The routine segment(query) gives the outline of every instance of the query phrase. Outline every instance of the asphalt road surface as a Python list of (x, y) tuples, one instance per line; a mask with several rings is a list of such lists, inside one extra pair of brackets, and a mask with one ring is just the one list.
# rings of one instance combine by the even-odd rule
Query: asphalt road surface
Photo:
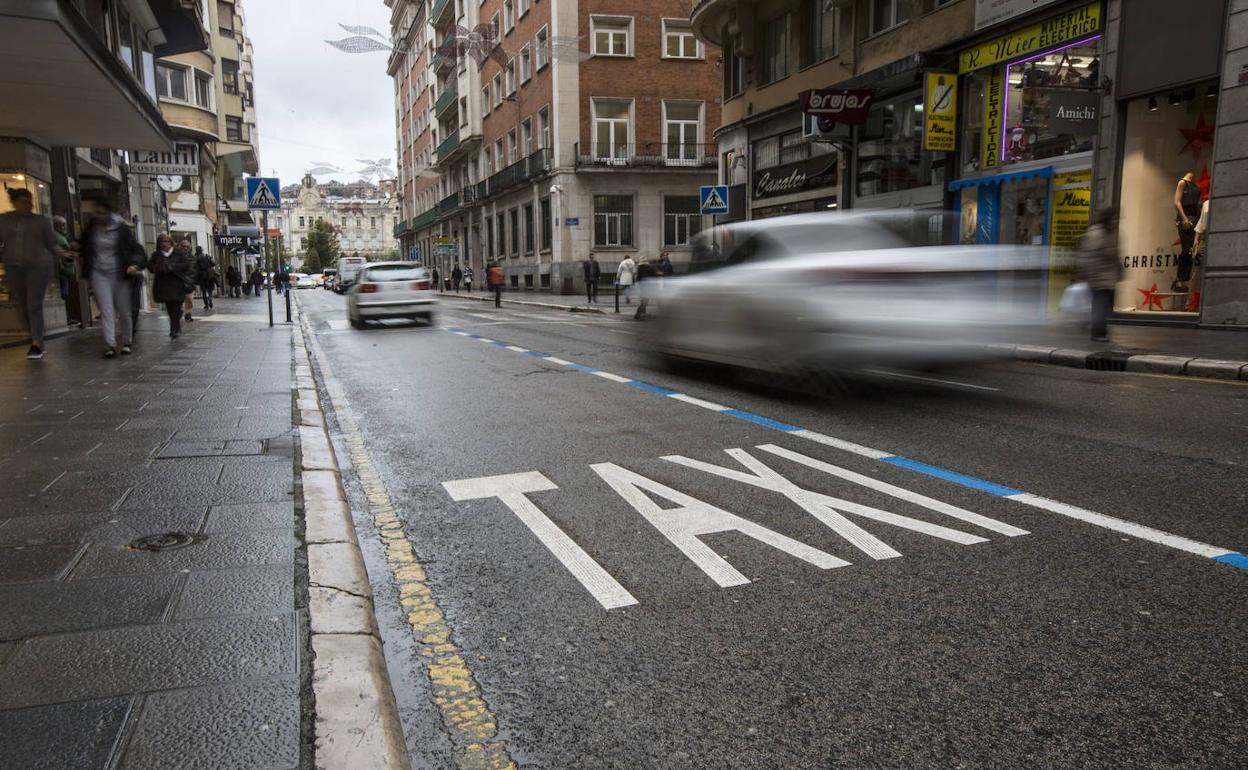
[[(1248, 553), (1248, 386), (1007, 362), (915, 380), (885, 380), (843, 398), (800, 396), (744, 387), (722, 373), (668, 374), (643, 350), (648, 325), (627, 319), (447, 300), (434, 327), (392, 322), (360, 332), (348, 328), (342, 297), (309, 290), (298, 301), (389, 495), (511, 758), (525, 768), (1243, 767), (1248, 746), (1248, 566), (1236, 553)], [(390, 667), (404, 709), (415, 766), (445, 767), (456, 749), (428, 696), (422, 665), (397, 621), (387, 629)], [(387, 564), (374, 547), (369, 567), (375, 584), (387, 582)]]

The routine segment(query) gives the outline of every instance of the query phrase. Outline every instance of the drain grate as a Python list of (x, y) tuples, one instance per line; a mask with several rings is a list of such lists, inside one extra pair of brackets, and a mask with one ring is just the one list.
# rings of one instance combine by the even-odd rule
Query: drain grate
[(143, 536), (129, 543), (129, 549), (156, 552), (174, 550), (188, 546), (195, 542), (194, 536), (181, 532), (170, 532), (166, 533)]
[(1085, 363), (1087, 369), (1103, 371), (1124, 372), (1127, 367), (1127, 360), (1131, 355), (1127, 353), (1114, 351), (1092, 353), (1087, 356)]

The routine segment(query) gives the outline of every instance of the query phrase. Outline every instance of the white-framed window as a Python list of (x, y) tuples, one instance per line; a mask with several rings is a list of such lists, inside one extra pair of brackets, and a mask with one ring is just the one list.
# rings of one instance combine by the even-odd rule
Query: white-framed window
[(538, 117), (538, 126), (540, 146), (544, 149), (548, 149), (552, 147), (551, 138), (551, 132), (549, 111), (549, 107), (544, 107), (539, 110)]
[(490, 92), (490, 86), (488, 85), (482, 88), (482, 115), (484, 116), (490, 114), (492, 107), (492, 102)]
[(688, 245), (690, 239), (702, 229), (703, 218), (700, 212), (699, 195), (663, 195), (663, 246), (668, 247), (680, 247)]
[(908, 19), (911, 11), (909, 0), (869, 0), (870, 5), (869, 26), (869, 35), (874, 35), (892, 28), (902, 23)]
[(500, 138), (495, 142), (494, 149), (497, 169), (501, 170), (504, 166), (508, 165), (505, 154), (503, 140), (504, 139)]
[(593, 16), (591, 20), (592, 54), (600, 56), (628, 56), (632, 54), (631, 45), (632, 17), (617, 17)]
[(662, 19), (663, 35), (663, 58), (693, 59), (701, 58), (701, 52), (699, 44), (692, 31), (691, 25), (688, 19)]
[(670, 165), (697, 165), (699, 161), (701, 134), (702, 102), (672, 101), (665, 100), (663, 104), (664, 122), (664, 159)]
[(494, 32), (493, 38), (496, 42), (500, 37), (502, 33), (501, 19), (500, 12), (496, 11), (492, 16), (490, 22)]
[(195, 89), (195, 102), (197, 106), (207, 110), (211, 110), (213, 101), (213, 90), (211, 77), (205, 73), (196, 71), (194, 75)]
[(502, 73), (497, 73), (494, 77), (492, 83), (494, 106), (497, 107), (501, 106), (503, 97), (502, 78)]
[(763, 50), (759, 52), (762, 69), (763, 84), (771, 83), (787, 77), (789, 73), (789, 54), (791, 26), (791, 17), (788, 12), (767, 22), (764, 29)]
[(550, 49), (548, 28), (544, 26), (538, 30), (535, 38), (536, 44), (535, 58), (536, 60), (536, 70), (539, 71), (549, 64), (550, 58)]
[(596, 98), (591, 100), (594, 135), (593, 140), (592, 157), (603, 160), (625, 160), (629, 157), (631, 146), (631, 119), (633, 104), (633, 99), (600, 99)]
[(632, 195), (595, 195), (593, 199), (594, 215), (594, 247), (625, 247), (632, 246), (634, 242), (633, 232), (634, 226), (633, 218), (634, 200)]
[(189, 100), (187, 77), (189, 72), (186, 68), (161, 61), (157, 63), (156, 72), (157, 92), (160, 97), (172, 99), (185, 102)]
[(505, 0), (503, 7), (503, 17), (505, 34), (510, 32), (514, 29), (515, 23), (515, 18), (514, 0)]
[(800, 26), (803, 37), (801, 44), (801, 66), (806, 67), (829, 59), (837, 55), (840, 26), (840, 9), (830, 7), (824, 0), (803, 0), (803, 20)]
[(532, 53), (531, 45), (527, 44), (521, 48), (519, 55), (520, 69), (520, 79), (521, 83), (527, 82), (531, 79), (533, 70)]
[(510, 96), (514, 95), (516, 91), (516, 63), (514, 58), (505, 65), (505, 72), (506, 94)]
[(531, 155), (534, 151), (533, 143), (534, 139), (533, 132), (533, 121), (530, 116), (522, 122), (521, 129), (522, 148), (525, 156)]
[(521, 159), (519, 152), (518, 137), (517, 129), (512, 128), (508, 134), (508, 146), (510, 162), (514, 163)]
[(518, 17), (523, 18), (529, 11), (531, 7), (531, 0), (518, 0)]

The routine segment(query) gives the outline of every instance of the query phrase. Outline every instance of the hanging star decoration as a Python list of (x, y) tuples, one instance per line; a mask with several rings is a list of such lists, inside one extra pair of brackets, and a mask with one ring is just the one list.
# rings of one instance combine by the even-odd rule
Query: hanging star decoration
[(1143, 309), (1164, 311), (1163, 303), (1164, 299), (1161, 295), (1155, 282), (1150, 289), (1136, 289), (1143, 295), (1141, 301), (1140, 307)]
[(1213, 146), (1215, 127), (1207, 123), (1202, 113), (1198, 118), (1195, 128), (1182, 128), (1178, 129), (1187, 142), (1179, 152), (1180, 155), (1190, 150), (1194, 161), (1199, 161), (1200, 157), (1204, 150)]
[(1188, 301), (1184, 309), (1186, 312), (1196, 312), (1200, 310), (1201, 296), (1201, 292), (1197, 291), (1192, 291), (1189, 295)]

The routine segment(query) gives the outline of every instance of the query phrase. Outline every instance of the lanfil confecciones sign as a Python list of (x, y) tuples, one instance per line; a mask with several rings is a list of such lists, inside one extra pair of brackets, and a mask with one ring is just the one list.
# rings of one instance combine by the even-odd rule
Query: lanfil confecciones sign
[(199, 145), (194, 142), (176, 142), (172, 151), (133, 150), (129, 152), (131, 160), (128, 169), (131, 174), (151, 175), (155, 176), (164, 175), (199, 176)]
[(817, 89), (800, 92), (801, 107), (805, 113), (820, 120), (850, 125), (861, 125), (866, 122), (870, 106), (874, 99), (875, 94), (873, 90), (850, 89)]

